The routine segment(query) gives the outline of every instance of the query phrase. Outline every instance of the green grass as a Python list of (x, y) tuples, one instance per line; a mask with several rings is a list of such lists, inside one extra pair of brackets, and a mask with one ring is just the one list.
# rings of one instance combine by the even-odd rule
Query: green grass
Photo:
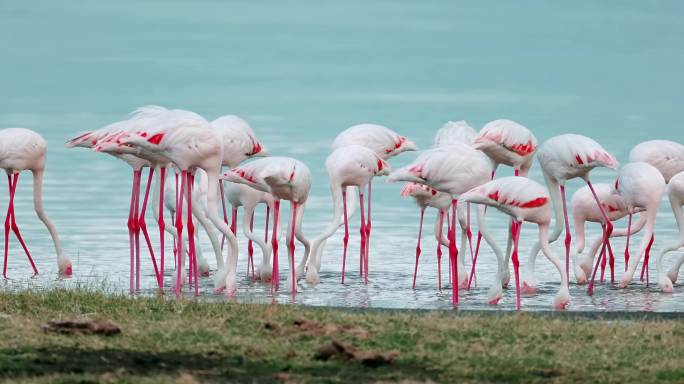
[[(0, 380), (8, 382), (152, 382), (378, 382), (530, 382), (534, 383), (655, 382), (675, 383), (684, 381), (684, 321), (677, 319), (629, 320), (607, 320), (576, 317), (521, 314), (506, 315), (441, 312), (357, 311), (277, 305), (252, 305), (229, 303), (210, 303), (149, 298), (135, 299), (92, 292), (55, 290), (50, 292), (0, 293)], [(353, 361), (332, 360), (320, 361), (313, 358), (319, 348), (333, 339), (347, 343), (361, 351), (398, 352), (398, 358), (391, 364), (372, 368)], [(48, 320), (75, 316), (112, 320), (121, 326), (122, 334), (114, 336), (56, 334), (43, 332), (40, 327)], [(300, 319), (315, 321), (306, 330), (293, 323)]]

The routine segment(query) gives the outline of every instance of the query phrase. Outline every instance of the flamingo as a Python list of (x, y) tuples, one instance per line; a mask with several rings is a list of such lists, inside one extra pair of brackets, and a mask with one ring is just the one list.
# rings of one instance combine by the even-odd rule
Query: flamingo
[[(412, 288), (415, 289), (415, 285), (419, 258), (422, 251), (420, 246), (421, 242), (425, 208), (430, 207), (435, 208), (439, 211), (435, 221), (435, 237), (438, 243), (437, 247), (438, 269), (438, 289), (441, 290), (441, 245), (443, 244), (448, 246), (448, 242), (442, 237), (442, 230), (445, 216), (448, 224), (449, 220), (448, 211), (451, 204), (451, 199), (449, 195), (435, 190), (425, 185), (414, 183), (406, 183), (400, 192), (401, 196), (407, 197), (411, 196), (420, 209), (420, 215), (417, 245)], [(435, 148), (448, 146), (455, 143), (470, 145), (477, 133), (466, 121), (449, 121), (440, 128), (436, 133), (434, 143)], [(459, 221), (462, 229), (466, 231), (465, 236), (470, 240), (472, 235), (470, 230), (469, 213), (469, 204), (468, 207), (468, 218), (465, 224), (463, 205), (457, 208)]]
[[(179, 201), (175, 222), (178, 239), (177, 245), (178, 255), (175, 290), (176, 295), (180, 295), (182, 282), (183, 258), (182, 225), (183, 197), (187, 203), (187, 228), (189, 247), (190, 273), (190, 281), (194, 280), (195, 294), (199, 294), (198, 273), (194, 236), (195, 227), (192, 218), (193, 189), (196, 169), (201, 169), (207, 174), (206, 181), (200, 181), (206, 186), (207, 196), (206, 212), (209, 219), (228, 239), (230, 250), (229, 257), (237, 259), (238, 244), (229, 227), (219, 218), (217, 209), (218, 205), (219, 174), (223, 157), (222, 143), (217, 133), (204, 118), (190, 111), (174, 110), (155, 119), (144, 129), (120, 139), (122, 145), (138, 146), (148, 151), (160, 154), (168, 158), (181, 171)], [(216, 234), (209, 228), (205, 228), (212, 244), (217, 244)], [(217, 260), (219, 271), (224, 268), (223, 261), (219, 256)]]
[[(563, 231), (563, 222), (566, 230), (565, 245), (566, 267), (565, 274), (569, 276), (569, 270), (571, 235), (569, 225), (565, 189), (566, 181), (576, 178), (581, 178), (585, 180), (601, 212), (605, 226), (602, 238), (603, 247), (607, 246), (607, 240), (612, 233), (613, 227), (599, 199), (589, 178), (589, 174), (595, 167), (606, 167), (613, 170), (617, 169), (618, 161), (594, 140), (585, 136), (576, 134), (563, 134), (549, 139), (540, 146), (537, 151), (537, 159), (541, 166), (545, 181), (550, 194), (555, 214), (555, 221), (554, 228), (549, 238), (549, 242), (555, 242)], [(541, 245), (538, 241), (531, 250), (526, 268), (526, 273), (523, 274), (523, 292), (536, 292), (536, 280), (534, 276), (535, 261)]]
[[(538, 146), (537, 139), (529, 129), (514, 121), (505, 119), (501, 119), (488, 122), (472, 140), (473, 147), (485, 153), (494, 163), (494, 169), (491, 176), (493, 180), (497, 168), (501, 164), (513, 167), (515, 176), (527, 176), (532, 165), (535, 152)], [(482, 234), (478, 233), (471, 271), (468, 283), (468, 290), (475, 275), (475, 268), (481, 242)], [(507, 246), (505, 256), (505, 264), (507, 267), (512, 245), (511, 231), (507, 240)], [(510, 278), (508, 267), (503, 272), (502, 283), (506, 287)]]
[(684, 145), (673, 141), (663, 140), (652, 140), (643, 142), (637, 145), (630, 151), (629, 158), (629, 162), (645, 162), (650, 164), (660, 171), (667, 184), (673, 176), (684, 171)]
[[(294, 237), (296, 237), (305, 247), (305, 260), (310, 253), (310, 242), (304, 235), (301, 227), (304, 210), (311, 186), (311, 174), (309, 168), (303, 163), (295, 159), (286, 157), (268, 157), (256, 160), (237, 167), (223, 175), (223, 179), (236, 183), (244, 184), (257, 190), (271, 194), (274, 198), (272, 247), (273, 259), (272, 286), (277, 290), (279, 286), (278, 247), (277, 237), (279, 220), (280, 200), (289, 200), (291, 204), (289, 226), (286, 238), (287, 243), (291, 274), (285, 286), (290, 287), (292, 295), (296, 295), (296, 283), (294, 253), (295, 249)], [(227, 269), (227, 275), (222, 275), (216, 281), (217, 288), (221, 287), (223, 282), (229, 288), (235, 285), (237, 261), (234, 257)], [(219, 280), (225, 276), (225, 281)]]
[(664, 273), (662, 263), (663, 256), (667, 253), (678, 249), (684, 245), (684, 215), (682, 212), (682, 206), (684, 206), (684, 172), (680, 172), (670, 179), (668, 185), (668, 198), (676, 220), (679, 234), (677, 239), (673, 242), (663, 247), (659, 252), (656, 262), (659, 285), (663, 292), (669, 293), (673, 293), (673, 283), (676, 282), (680, 268), (684, 262), (684, 256), (680, 257), (678, 260), (666, 274)]
[[(599, 208), (596, 204), (591, 191), (588, 186), (584, 186), (573, 194), (570, 205), (573, 218), (576, 243), (575, 247), (571, 249), (571, 259), (573, 260), (575, 276), (578, 284), (584, 284), (592, 271), (594, 258), (602, 241), (601, 237), (596, 239), (593, 243), (590, 251), (582, 261), (578, 261), (577, 256), (583, 252), (585, 245), (585, 225), (586, 221), (598, 223), (604, 226), (604, 219)], [(615, 193), (614, 189), (611, 185), (603, 183), (593, 185), (603, 207), (611, 221), (616, 221), (628, 215), (629, 213), (622, 197)], [(646, 216), (642, 215), (634, 225), (630, 224), (626, 230), (619, 229), (612, 232), (610, 238), (635, 234), (642, 229), (646, 221)], [(614, 281), (614, 258), (612, 248), (609, 241), (606, 248), (610, 256), (611, 282)], [(606, 259), (601, 255), (602, 277), (604, 271)]]
[[(380, 156), (383, 160), (387, 160), (405, 151), (415, 151), (417, 147), (414, 142), (388, 128), (381, 125), (364, 123), (353, 126), (344, 130), (337, 135), (332, 144), (332, 149), (336, 150), (342, 147), (352, 145), (358, 145), (366, 147), (370, 149)], [(371, 204), (372, 182), (368, 182), (367, 211), (367, 221), (362, 223), (360, 231), (362, 231), (362, 241), (365, 241), (365, 247), (360, 248), (360, 275), (364, 275), (365, 259), (366, 261), (369, 248), (372, 222), (371, 215)], [(354, 186), (349, 186), (343, 197), (343, 204), (347, 206), (347, 218), (345, 221), (346, 234), (348, 235), (348, 219), (353, 215), (355, 202), (355, 195)], [(359, 196), (362, 197), (365, 195), (364, 191), (359, 190)], [(346, 244), (345, 246), (344, 254), (346, 254)], [(368, 271), (365, 271), (366, 276)]]
[[(130, 271), (129, 278), (129, 289), (132, 294), (140, 288), (140, 255), (139, 236), (141, 228), (138, 224), (140, 186), (142, 169), (145, 167), (150, 167), (151, 163), (147, 160), (131, 154), (113, 153), (108, 153), (126, 163), (133, 169), (133, 175), (131, 193), (131, 199), (127, 224), (129, 236)], [(67, 141), (67, 147), (71, 148), (78, 147), (89, 148), (95, 150), (98, 144), (103, 140), (109, 138), (113, 135), (116, 137), (122, 132), (129, 129), (130, 121), (120, 121), (108, 125), (95, 131), (87, 132)], [(153, 254), (152, 258), (158, 283), (160, 274), (158, 270)], [(167, 110), (161, 107), (155, 112), (162, 113)], [(148, 235), (144, 237), (148, 240)], [(148, 244), (150, 249), (152, 244)]]
[[(512, 217), (515, 224), (511, 226), (513, 245), (512, 258), (516, 283), (516, 309), (520, 310), (520, 287), (518, 249), (519, 236), (521, 227), (523, 221), (531, 222), (537, 224), (539, 232), (539, 241), (542, 251), (558, 270), (561, 277), (561, 285), (553, 301), (553, 307), (561, 309), (565, 308), (570, 299), (568, 284), (568, 277), (559, 258), (554, 254), (549, 245), (549, 228), (551, 217), (551, 208), (549, 202), (549, 195), (546, 189), (538, 183), (525, 177), (513, 176), (490, 181), (471, 190), (461, 195), (461, 200), (491, 206)], [(502, 276), (498, 275), (496, 281), (501, 281)], [(500, 284), (497, 289), (501, 290)]]
[(46, 227), (53, 241), (57, 257), (57, 263), (59, 274), (68, 277), (72, 275), (73, 269), (71, 261), (63, 252), (56, 228), (45, 212), (42, 203), (42, 182), (45, 169), (47, 143), (40, 134), (29, 129), (23, 128), (7, 128), (0, 130), (0, 167), (6, 171), (8, 180), (9, 194), (9, 201), (4, 230), (4, 249), (3, 276), (7, 279), (7, 270), (9, 233), (11, 229), (19, 241), (32, 267), (34, 274), (39, 274), (34, 261), (21, 235), (16, 220), (16, 216), (14, 208), (14, 199), (20, 173), (26, 170), (31, 171), (33, 175), (33, 191), (34, 209), (38, 217)]
[[(644, 270), (647, 270), (650, 250), (654, 240), (654, 231), (657, 214), (661, 199), (666, 187), (665, 179), (657, 168), (645, 162), (636, 162), (627, 164), (619, 170), (616, 185), (616, 190), (624, 200), (626, 206), (629, 213), (634, 213), (637, 208), (642, 208), (646, 217), (643, 239), (636, 257), (630, 259), (627, 267), (617, 286), (624, 289), (631, 281), (641, 257), (645, 255), (641, 277), (643, 281)], [(626, 253), (629, 249), (629, 240), (626, 245)], [(592, 287), (590, 282), (590, 294)], [(595, 267), (594, 276), (596, 271)]]
[[(458, 305), (458, 289), (466, 284), (466, 276), (463, 272), (462, 257), (459, 257), (456, 242), (455, 220), (459, 196), (474, 187), (485, 183), (491, 179), (492, 165), (488, 158), (482, 153), (465, 144), (455, 143), (449, 146), (437, 148), (425, 151), (412, 163), (391, 173), (388, 179), (389, 182), (403, 181), (425, 184), (438, 191), (450, 194), (452, 201), (452, 212), (449, 239), (449, 246), (450, 262), (452, 273), (452, 301), (453, 305)], [(478, 224), (482, 231), (486, 241), (495, 247), (488, 239), (484, 227), (484, 215), (483, 211), (478, 210)], [(500, 252), (495, 252), (500, 258)], [(498, 262), (500, 268), (503, 262)]]
[[(388, 175), (391, 168), (387, 162), (377, 153), (366, 147), (358, 145), (346, 145), (335, 150), (328, 157), (325, 163), (329, 177), (334, 212), (332, 221), (324, 230), (322, 234), (313, 240), (310, 260), (306, 278), (308, 283), (314, 285), (320, 281), (319, 273), (321, 265), (321, 255), (327, 239), (333, 235), (342, 224), (343, 220), (345, 228), (344, 245), (344, 250), (342, 262), (342, 284), (344, 284), (347, 246), (349, 237), (348, 232), (348, 221), (346, 201), (347, 187), (354, 186), (359, 188), (359, 196), (361, 211), (361, 227), (360, 231), (364, 282), (368, 283), (368, 255), (363, 252), (369, 239), (369, 234), (364, 230), (365, 220), (363, 191), (375, 176)], [(302, 259), (297, 272), (298, 276), (303, 273), (306, 259)]]

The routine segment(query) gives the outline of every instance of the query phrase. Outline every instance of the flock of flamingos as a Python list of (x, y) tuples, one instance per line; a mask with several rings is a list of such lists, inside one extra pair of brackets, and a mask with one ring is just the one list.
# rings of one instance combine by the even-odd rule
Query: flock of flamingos
[[(218, 269), (214, 276), (215, 289), (233, 295), (237, 289), (238, 243), (236, 239), (237, 208), (243, 206), (243, 231), (248, 240), (248, 262), (252, 278), (271, 282), (273, 289), (279, 289), (280, 279), (278, 252), (281, 199), (291, 202), (285, 237), (290, 271), (284, 288), (296, 294), (297, 280), (304, 279), (312, 286), (320, 281), (321, 256), (327, 239), (344, 227), (342, 277), (344, 283), (350, 216), (360, 206), (360, 273), (367, 283), (371, 227), (372, 179), (377, 176), (388, 176), (389, 182), (405, 182), (401, 195), (413, 198), (421, 210), (413, 285), (417, 271), (425, 208), (431, 207), (439, 211), (434, 228), (439, 262), (443, 244), (449, 251), (449, 277), (454, 305), (459, 303), (459, 289), (470, 289), (482, 238), (498, 258), (497, 276), (488, 292), (488, 303), (497, 304), (509, 282), (509, 259), (513, 264), (516, 291), (516, 308), (520, 308), (520, 293), (534, 293), (537, 287), (533, 268), (539, 250), (557, 267), (561, 285), (553, 301), (554, 308), (564, 308), (569, 302), (570, 259), (577, 284), (588, 283), (588, 294), (592, 294), (598, 268), (602, 279), (607, 264), (614, 283), (614, 253), (609, 239), (626, 235), (625, 270), (617, 285), (622, 289), (629, 284), (643, 259), (640, 277), (648, 279), (648, 265), (658, 208), (664, 194), (668, 195), (679, 230), (678, 238), (660, 249), (656, 258), (657, 280), (663, 292), (671, 292), (684, 256), (666, 273), (662, 267), (663, 255), (684, 246), (684, 144), (657, 139), (636, 145), (623, 166), (597, 142), (586, 136), (571, 134), (556, 135), (540, 145), (530, 130), (511, 120), (494, 120), (477, 132), (463, 121), (448, 123), (437, 131), (434, 147), (424, 151), (409, 165), (393, 171), (387, 161), (402, 152), (418, 150), (412, 141), (381, 125), (362, 124), (346, 129), (337, 136), (325, 164), (328, 171), (334, 210), (331, 223), (311, 242), (303, 234), (301, 224), (311, 184), (311, 173), (305, 164), (293, 158), (270, 156), (247, 122), (236, 116), (224, 116), (210, 122), (193, 112), (146, 105), (135, 111), (126, 119), (68, 140), (67, 147), (82, 147), (109, 154), (126, 162), (134, 171), (128, 223), (130, 246), (130, 289), (135, 292), (140, 286), (140, 235), (142, 231), (160, 290), (165, 289), (165, 232), (172, 234), (175, 271), (170, 285), (178, 296), (186, 284), (199, 293), (198, 278), (209, 274), (209, 266), (197, 244), (198, 225), (202, 226), (211, 242)], [(54, 240), (60, 274), (72, 275), (72, 264), (62, 251), (57, 232), (44, 211), (41, 198), (42, 180), (45, 167), (46, 142), (36, 132), (21, 128), (0, 129), (0, 166), (8, 172), (9, 202), (5, 223), (3, 274), (6, 278), (9, 231), (14, 232), (36, 274), (37, 270), (15, 220), (14, 197), (21, 170), (33, 171), (34, 209)], [(511, 216), (506, 251), (502, 251), (487, 230), (485, 216), (487, 206)], [(537, 225), (539, 236), (524, 270), (519, 272), (518, 240), (523, 222)], [(155, 255), (145, 219), (153, 175), (157, 176), (151, 204), (160, 235), (159, 253)], [(584, 226), (586, 221), (600, 224), (604, 231), (581, 260), (578, 255), (585, 249)], [(595, 167), (606, 167), (618, 171), (614, 184), (592, 184), (588, 175)], [(255, 206), (266, 204), (265, 237), (253, 233)], [(571, 179), (581, 179), (587, 184), (572, 196), (569, 210), (564, 186)], [(535, 154), (544, 176), (545, 186), (527, 177)], [(558, 239), (564, 230), (565, 262), (554, 253), (549, 244)], [(629, 253), (630, 236), (643, 229), (644, 235), (637, 253)], [(515, 177), (495, 178), (495, 171), (500, 164), (515, 168)], [(262, 248), (262, 264), (254, 269), (253, 243)], [(305, 246), (303, 258), (295, 265), (295, 238)], [(474, 246), (470, 224), (472, 203), (478, 228)], [(612, 222), (628, 215), (628, 228), (614, 230)], [(149, 167), (145, 192), (141, 193), (142, 170)], [(467, 248), (472, 258), (469, 272), (463, 263)], [(576, 243), (572, 247), (569, 211), (572, 215)], [(456, 244), (457, 220), (461, 233), (461, 243)], [(232, 206), (232, 218), (229, 222), (226, 201)], [(170, 225), (164, 218), (165, 209), (170, 211)], [(228, 248), (224, 262), (223, 247)], [(220, 218), (219, 197), (223, 214)]]

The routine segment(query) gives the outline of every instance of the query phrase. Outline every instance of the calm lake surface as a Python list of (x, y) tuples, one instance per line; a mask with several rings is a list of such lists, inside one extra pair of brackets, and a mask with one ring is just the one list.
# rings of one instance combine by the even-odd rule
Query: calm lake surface
[[(122, 291), (128, 288), (128, 234), (126, 226), (131, 182), (131, 168), (114, 158), (82, 149), (66, 149), (62, 143), (76, 133), (122, 119), (135, 107), (150, 104), (194, 110), (210, 119), (234, 113), (247, 119), (272, 154), (296, 157), (309, 165), (315, 177), (304, 220), (304, 232), (313, 239), (333, 217), (324, 162), (336, 133), (361, 121), (383, 124), (415, 140), (421, 148), (430, 148), (435, 130), (448, 120), (466, 120), (477, 129), (493, 119), (509, 118), (526, 125), (542, 141), (561, 133), (572, 132), (592, 136), (624, 163), (631, 147), (640, 141), (657, 138), (684, 141), (681, 111), (684, 101), (682, 69), (684, 64), (684, 3), (674, 1), (574, 2), (472, 2), (346, 1), (342, 2), (290, 1), (231, 2), (221, 1), (23, 1), (0, 4), (0, 127), (20, 126), (35, 129), (49, 141), (44, 203), (61, 236), (65, 252), (73, 259), (75, 275), (69, 280), (56, 280), (56, 262), (48, 233), (32, 211), (30, 175), (20, 178), (16, 205), (17, 219), (42, 274), (29, 280), (30, 268), (18, 243), (12, 237), (9, 266), (10, 280), (0, 282), (4, 289), (84, 285)], [(450, 291), (437, 292), (435, 243), (430, 234), (435, 213), (428, 210), (417, 290), (410, 289), (419, 211), (412, 202), (399, 196), (401, 186), (375, 181), (369, 285), (362, 284), (358, 274), (358, 215), (352, 220), (347, 285), (340, 285), (342, 230), (329, 241), (323, 257), (322, 283), (314, 289), (301, 283), (296, 303), (354, 307), (451, 308)], [(586, 295), (585, 287), (571, 286), (571, 311), (684, 311), (684, 287), (677, 283), (674, 295), (661, 294), (654, 283), (648, 288), (636, 279), (626, 291), (607, 284), (599, 285), (593, 298)], [(515, 292), (509, 288), (497, 308), (486, 305), (487, 288), (494, 277), (494, 254), (484, 245), (478, 267), (478, 287), (462, 294), (460, 309), (513, 309)], [(291, 302), (289, 293), (270, 295), (270, 286), (251, 282), (246, 275), (246, 239), (240, 235), (240, 286), (236, 300), (247, 302)], [(522, 298), (524, 310), (548, 310), (559, 282), (558, 274), (541, 255), (537, 266), (540, 294)], [(673, 215), (664, 200), (658, 220), (654, 252), (677, 235)], [(505, 248), (507, 217), (490, 209), (487, 220), (500, 245)], [(153, 294), (155, 285), (150, 258), (143, 252), (143, 293)], [(520, 241), (523, 264), (536, 236), (536, 227), (525, 225)], [(595, 182), (612, 182), (615, 173), (598, 169), (591, 174)], [(617, 276), (622, 276), (624, 241), (616, 240)], [(406, 153), (391, 160), (395, 168), (410, 162), (417, 153)], [(212, 293), (212, 280), (203, 280), (202, 296), (226, 300)], [(202, 238), (202, 248), (214, 266), (208, 239)], [(599, 226), (588, 224), (589, 238), (601, 235)], [(159, 235), (150, 216), (148, 222), (155, 245)], [(283, 244), (281, 254), (283, 280), (288, 270)], [(262, 228), (264, 208), (257, 210), (257, 228)], [(542, 181), (536, 162), (530, 177)], [(570, 194), (582, 185), (579, 180), (569, 183)], [(683, 253), (669, 254), (666, 267)], [(6, 207), (8, 193), (1, 193), (0, 206)], [(172, 255), (171, 238), (167, 236), (167, 255)], [(653, 260), (650, 279), (655, 282), (655, 264)], [(562, 256), (562, 241), (553, 247)], [(500, 169), (498, 175), (510, 175), (510, 169)], [(304, 249), (298, 245), (297, 260)]]

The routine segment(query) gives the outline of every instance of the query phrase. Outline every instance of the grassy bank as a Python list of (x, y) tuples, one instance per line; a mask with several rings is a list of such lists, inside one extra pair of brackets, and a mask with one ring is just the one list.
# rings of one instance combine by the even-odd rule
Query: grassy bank
[[(87, 292), (54, 291), (47, 293), (0, 293), (0, 379), (11, 382), (224, 382), (366, 382), (373, 381), (444, 382), (684, 382), (684, 321), (678, 319), (634, 320), (605, 320), (535, 315), (457, 314), (446, 312), (367, 312), (297, 307), (209, 303), (155, 299), (132, 299)], [(48, 320), (74, 317), (111, 320), (121, 327), (121, 334), (112, 336), (51, 333), (40, 329)], [(363, 358), (333, 356), (325, 362), (318, 351), (333, 340), (349, 348), (355, 348)], [(375, 353), (380, 356), (380, 363), (371, 360)]]

